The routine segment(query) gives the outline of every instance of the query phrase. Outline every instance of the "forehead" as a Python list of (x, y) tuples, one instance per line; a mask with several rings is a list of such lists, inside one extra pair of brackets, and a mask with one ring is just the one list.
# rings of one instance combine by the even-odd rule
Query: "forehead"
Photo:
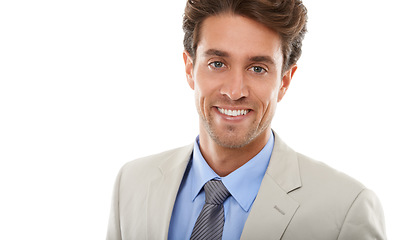
[(203, 21), (200, 31), (199, 42), (197, 48), (197, 55), (210, 49), (215, 49), (227, 52), (232, 56), (237, 57), (248, 57), (259, 55), (265, 55), (270, 56), (281, 62), (282, 57), (281, 50), (281, 43), (280, 36), (275, 31), (256, 21), (242, 16), (231, 14), (222, 14), (215, 16), (211, 16)]

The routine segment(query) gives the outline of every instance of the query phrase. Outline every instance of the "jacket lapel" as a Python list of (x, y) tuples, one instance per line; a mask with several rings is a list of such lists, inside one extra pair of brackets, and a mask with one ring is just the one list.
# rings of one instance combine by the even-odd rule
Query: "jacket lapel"
[(146, 208), (147, 216), (147, 239), (167, 239), (169, 226), (172, 212), (178, 191), (180, 185), (185, 171), (191, 156), (193, 145), (184, 147), (167, 158), (159, 168), (161, 175), (150, 183), (147, 198), (147, 210)]
[(284, 143), (274, 131), (275, 137), (275, 143), (270, 162), (266, 174), (263, 179), (259, 192), (254, 202), (250, 213), (244, 227), (241, 239), (254, 239), (262, 237), (267, 240), (276, 240), (280, 239), (298, 208), (299, 204), (288, 195), (289, 192), (301, 187), (301, 182), (297, 158), (297, 154)]

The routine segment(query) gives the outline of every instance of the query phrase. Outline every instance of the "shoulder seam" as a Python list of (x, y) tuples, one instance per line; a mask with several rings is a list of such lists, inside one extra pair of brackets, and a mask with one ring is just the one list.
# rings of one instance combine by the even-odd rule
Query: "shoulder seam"
[(338, 235), (337, 240), (338, 240), (342, 232), (343, 227), (346, 221), (350, 211), (352, 208), (354, 204), (362, 193), (368, 188), (365, 187), (360, 190), (360, 191), (354, 199), (350, 206), (349, 207), (346, 213), (345, 217), (343, 221), (340, 229)]

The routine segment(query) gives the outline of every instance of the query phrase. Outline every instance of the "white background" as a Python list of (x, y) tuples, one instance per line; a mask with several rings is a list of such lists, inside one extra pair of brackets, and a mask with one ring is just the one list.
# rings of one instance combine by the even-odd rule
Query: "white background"
[[(0, 239), (105, 239), (113, 183), (119, 168), (125, 163), (136, 158), (191, 143), (199, 132), (192, 91), (187, 85), (183, 71), (182, 50), (183, 33), (181, 28), (184, 0), (119, 1), (87, 0), (50, 1), (2, 0), (0, 6)], [(279, 105), (273, 127), (286, 142), (296, 150), (328, 164), (354, 177), (376, 192), (385, 210), (388, 236), (394, 238), (393, 183), (394, 92), (393, 58), (394, 54), (393, 13), (393, 2), (389, 0), (336, 0), (326, 1), (304, 0), (309, 12), (309, 31), (304, 42), (304, 52), (294, 79), (286, 97)]]

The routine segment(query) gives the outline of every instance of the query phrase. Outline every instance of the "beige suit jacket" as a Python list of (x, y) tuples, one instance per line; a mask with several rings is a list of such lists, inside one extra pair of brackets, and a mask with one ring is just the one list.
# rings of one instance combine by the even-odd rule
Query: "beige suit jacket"
[[(275, 134), (275, 144), (269, 165), (256, 198), (244, 227), (241, 239), (288, 240), (347, 240), (386, 239), (383, 212), (380, 204), (375, 194), (353, 179), (321, 163), (295, 152), (290, 148)], [(167, 239), (168, 232), (172, 211), (180, 184), (192, 153), (193, 145), (184, 147), (129, 162), (121, 170), (116, 180), (108, 230), (107, 240), (141, 240), (145, 239), (156, 240)]]

